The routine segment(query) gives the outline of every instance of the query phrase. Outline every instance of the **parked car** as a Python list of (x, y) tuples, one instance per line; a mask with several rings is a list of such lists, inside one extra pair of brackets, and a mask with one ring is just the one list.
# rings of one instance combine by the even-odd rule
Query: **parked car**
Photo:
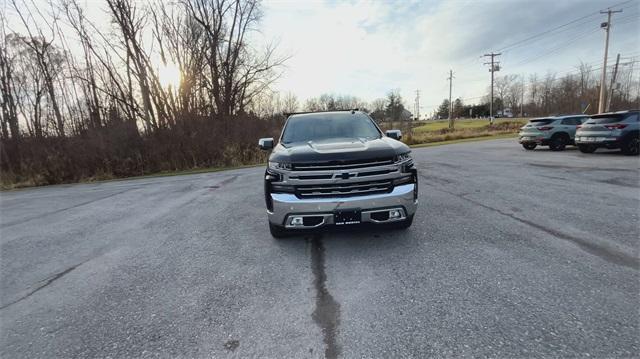
[(401, 134), (400, 130), (388, 130), (385, 135), (366, 113), (354, 110), (292, 114), (288, 117), (277, 145), (272, 137), (259, 139), (259, 147), (264, 150), (272, 150), (265, 174), (264, 191), (270, 231), (273, 237), (280, 237), (299, 230), (313, 230), (325, 226), (345, 226), (367, 222), (374, 224), (387, 224), (405, 229), (411, 226), (417, 207), (418, 179), (408, 146), (400, 142)]
[(586, 115), (572, 115), (568, 116), (561, 116), (531, 119), (526, 125), (522, 127), (519, 133), (519, 141), (526, 150), (534, 150), (538, 145), (547, 146), (554, 151), (563, 151), (567, 145), (574, 144), (574, 138), (576, 133), (577, 127), (590, 117)]
[(503, 110), (498, 110), (495, 116), (497, 118), (513, 118), (514, 116), (510, 108), (506, 108)]
[(576, 137), (576, 143), (580, 151), (584, 153), (592, 153), (599, 148), (606, 148), (611, 149), (620, 148), (625, 155), (638, 155), (640, 151), (639, 129), (640, 125), (640, 110), (630, 110), (624, 111), (594, 115), (588, 120), (577, 130)]

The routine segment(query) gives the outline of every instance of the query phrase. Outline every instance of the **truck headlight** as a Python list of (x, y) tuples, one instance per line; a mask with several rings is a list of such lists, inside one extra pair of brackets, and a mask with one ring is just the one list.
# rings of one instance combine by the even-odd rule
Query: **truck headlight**
[(397, 163), (404, 162), (410, 160), (411, 160), (410, 152), (406, 152), (408, 153), (400, 154), (395, 156), (395, 162)]
[(268, 168), (275, 170), (291, 170), (292, 168), (291, 163), (269, 161), (268, 164)]

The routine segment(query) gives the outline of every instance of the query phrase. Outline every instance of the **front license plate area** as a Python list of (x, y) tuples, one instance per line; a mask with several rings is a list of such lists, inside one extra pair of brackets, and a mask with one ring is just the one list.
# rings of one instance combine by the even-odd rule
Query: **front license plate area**
[(335, 225), (346, 225), (357, 224), (361, 223), (361, 209), (350, 209), (348, 210), (339, 210), (334, 212), (334, 221)]

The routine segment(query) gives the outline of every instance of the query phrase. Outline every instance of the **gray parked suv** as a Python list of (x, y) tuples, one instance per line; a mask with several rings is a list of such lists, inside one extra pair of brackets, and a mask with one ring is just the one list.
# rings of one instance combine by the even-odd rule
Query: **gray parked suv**
[(547, 146), (554, 151), (561, 151), (565, 149), (566, 145), (573, 144), (577, 126), (582, 124), (589, 117), (585, 115), (573, 115), (569, 116), (562, 116), (532, 119), (526, 125), (522, 127), (519, 133), (519, 141), (526, 150), (534, 150), (538, 145)]
[(576, 143), (580, 151), (584, 153), (592, 153), (597, 149), (602, 147), (610, 149), (620, 148), (625, 155), (638, 155), (640, 151), (639, 131), (640, 123), (640, 110), (631, 110), (629, 111), (624, 111), (594, 115), (579, 128), (576, 135)]

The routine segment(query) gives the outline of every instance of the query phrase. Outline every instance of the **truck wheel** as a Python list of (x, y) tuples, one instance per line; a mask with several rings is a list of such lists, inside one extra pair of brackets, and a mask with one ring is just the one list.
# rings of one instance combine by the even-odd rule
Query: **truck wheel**
[(522, 145), (524, 149), (529, 150), (534, 150), (537, 146), (537, 144), (535, 143), (523, 143)]
[(396, 223), (395, 226), (395, 228), (400, 229), (405, 229), (409, 228), (412, 224), (414, 216), (415, 215), (410, 215), (404, 221)]
[(579, 144), (578, 147), (579, 151), (583, 153), (594, 153), (597, 148), (596, 146), (592, 145)]
[(565, 136), (561, 134), (556, 134), (558, 135), (555, 135), (551, 138), (549, 146), (552, 151), (563, 151), (565, 148), (568, 142), (567, 138)]
[(631, 136), (626, 139), (625, 140), (622, 144), (621, 147), (623, 154), (631, 156), (632, 155), (638, 155), (640, 152), (640, 139), (637, 134), (636, 136)]
[(286, 229), (280, 226), (275, 225), (271, 223), (269, 223), (269, 229), (272, 236), (272, 237), (277, 238), (282, 238), (286, 237), (288, 233)]

